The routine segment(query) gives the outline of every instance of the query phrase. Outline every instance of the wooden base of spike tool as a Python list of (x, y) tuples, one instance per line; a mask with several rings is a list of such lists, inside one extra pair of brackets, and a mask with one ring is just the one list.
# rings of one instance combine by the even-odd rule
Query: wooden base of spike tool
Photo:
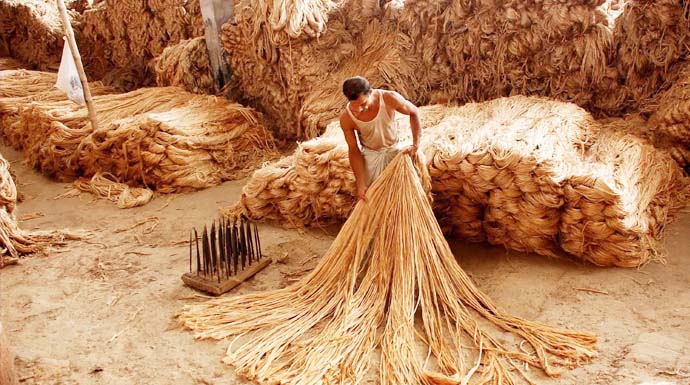
[(219, 296), (231, 290), (243, 282), (247, 280), (269, 265), (273, 260), (267, 257), (256, 264), (251, 266), (237, 275), (227, 279), (221, 279), (220, 283), (216, 279), (209, 277), (209, 278), (190, 273), (186, 273), (182, 275), (182, 279), (186, 285), (195, 289), (217, 296)]

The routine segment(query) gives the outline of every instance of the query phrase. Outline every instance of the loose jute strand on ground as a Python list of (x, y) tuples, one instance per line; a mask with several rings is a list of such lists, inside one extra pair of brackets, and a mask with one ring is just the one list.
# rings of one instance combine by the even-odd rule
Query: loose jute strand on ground
[[(467, 384), (516, 384), (522, 379), (534, 385), (524, 372), (528, 366), (538, 367), (547, 375), (556, 376), (561, 368), (573, 368), (595, 357), (596, 338), (589, 334), (557, 329), (513, 316), (500, 309), (478, 289), (457, 263), (434, 216), (427, 193), (430, 189), (430, 178), (421, 160), (414, 165), (408, 156), (399, 155), (368, 191), (366, 203), (359, 202), (331, 246), (315, 269), (296, 284), (283, 289), (222, 298), (186, 307), (178, 316), (186, 327), (193, 330), (197, 338), (221, 339), (232, 336), (237, 337), (229, 348), (224, 361), (235, 366), (238, 372), (262, 384), (357, 384), (363, 381), (376, 351), (380, 352), (378, 384)], [(499, 329), (512, 334), (520, 349), (508, 346), (495, 336)]]

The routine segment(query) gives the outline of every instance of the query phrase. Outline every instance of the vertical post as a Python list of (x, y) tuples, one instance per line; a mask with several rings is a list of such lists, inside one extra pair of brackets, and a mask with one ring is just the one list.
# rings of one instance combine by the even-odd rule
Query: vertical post
[(84, 96), (93, 130), (98, 130), (98, 124), (97, 117), (85, 72), (75, 39), (71, 24), (68, 16), (66, 7), (63, 0), (57, 0), (58, 9), (61, 16), (64, 33), (67, 39), (80, 79), (83, 88)]
[(200, 0), (200, 6), (205, 28), (205, 39), (209, 56), (209, 60), (211, 67), (211, 71), (214, 78), (217, 91), (219, 91), (229, 82), (231, 75), (231, 71), (226, 59), (220, 38), (222, 25), (233, 17), (234, 13), (234, 0)]

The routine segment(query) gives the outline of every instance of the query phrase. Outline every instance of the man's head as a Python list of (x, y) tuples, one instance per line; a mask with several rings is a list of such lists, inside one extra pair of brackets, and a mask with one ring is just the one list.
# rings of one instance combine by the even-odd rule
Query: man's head
[(350, 107), (355, 111), (362, 112), (368, 109), (373, 103), (373, 93), (368, 81), (362, 77), (359, 76), (346, 79), (343, 84), (343, 92), (350, 102)]

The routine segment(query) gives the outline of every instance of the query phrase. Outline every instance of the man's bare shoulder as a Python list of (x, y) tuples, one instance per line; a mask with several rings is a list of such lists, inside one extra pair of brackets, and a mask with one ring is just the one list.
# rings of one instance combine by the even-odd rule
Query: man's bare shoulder
[(396, 91), (388, 90), (378, 90), (382, 93), (384, 100), (387, 104), (392, 102), (399, 103), (403, 102), (406, 100), (401, 94)]
[(343, 111), (340, 116), (339, 120), (341, 128), (344, 130), (353, 130), (354, 128), (354, 123), (351, 118), (347, 112), (348, 111)]

